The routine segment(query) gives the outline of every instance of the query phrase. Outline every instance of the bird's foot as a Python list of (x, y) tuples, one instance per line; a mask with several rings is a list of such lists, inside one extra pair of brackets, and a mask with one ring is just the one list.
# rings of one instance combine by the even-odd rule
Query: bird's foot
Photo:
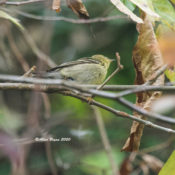
[(94, 104), (93, 103), (93, 98), (91, 97), (87, 97), (87, 103), (90, 105)]
[(66, 90), (65, 89), (64, 94), (68, 96), (69, 95), (71, 95), (71, 91), (70, 90)]

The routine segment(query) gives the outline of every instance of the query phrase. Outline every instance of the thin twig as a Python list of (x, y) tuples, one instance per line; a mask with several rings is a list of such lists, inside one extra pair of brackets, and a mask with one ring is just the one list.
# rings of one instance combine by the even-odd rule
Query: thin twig
[(121, 65), (120, 60), (120, 56), (118, 52), (116, 52), (116, 59), (118, 67), (117, 68), (111, 75), (107, 77), (107, 78), (97, 89), (97, 90), (101, 90), (104, 86), (106, 83), (107, 85), (107, 82), (111, 80), (111, 78), (121, 70), (123, 69), (123, 65)]
[(77, 24), (87, 24), (92, 23), (105, 22), (113, 20), (122, 19), (126, 19), (130, 20), (129, 19), (128, 17), (123, 15), (119, 15), (103, 17), (99, 17), (92, 19), (75, 19), (66, 17), (58, 16), (41, 16), (35, 15), (21, 11), (16, 9), (10, 10), (6, 8), (0, 8), (10, 13), (15, 13), (22, 16), (32, 19), (36, 20), (53, 21), (61, 21)]
[(150, 80), (149, 80), (145, 83), (142, 85), (150, 85), (154, 83), (160, 75), (162, 75), (167, 68), (169, 66), (166, 64), (164, 65), (159, 69), (157, 70), (159, 71), (156, 71), (153, 77), (152, 76)]
[(95, 117), (97, 124), (101, 137), (101, 139), (105, 149), (107, 155), (111, 166), (112, 172), (113, 175), (119, 175), (119, 171), (116, 165), (112, 151), (112, 150), (109, 139), (108, 138), (105, 127), (104, 122), (102, 118), (101, 114), (98, 108), (94, 106), (92, 106), (93, 112), (94, 110)]
[(24, 77), (28, 77), (36, 70), (36, 66), (32, 66), (23, 76)]
[[(60, 89), (65, 87), (63, 86), (69, 87), (89, 93), (102, 97), (112, 99), (116, 99), (121, 97), (123, 96), (119, 94), (121, 93), (114, 93), (103, 91), (104, 90), (112, 91), (127, 90), (131, 89), (132, 92), (129, 94), (131, 94), (135, 93), (134, 89), (138, 88), (136, 92), (149, 91), (163, 91), (169, 93), (175, 92), (175, 86), (145, 86), (143, 90), (143, 88), (142, 85), (136, 85), (138, 86), (130, 85), (105, 85), (103, 88), (103, 90), (99, 90), (99, 91), (93, 89), (99, 87), (96, 85), (81, 85), (75, 84), (71, 82), (62, 80), (54, 80), (31, 78), (25, 78), (25, 79), (20, 76), (2, 75), (0, 75), (0, 80), (8, 82), (9, 81), (13, 81), (10, 83), (1, 83), (0, 86), (0, 90), (16, 89), (17, 90), (36, 90), (32, 88), (37, 85), (41, 85), (45, 86), (47, 85), (48, 90), (55, 90)], [(19, 87), (17, 86), (20, 85)]]
[[(104, 97), (110, 99), (117, 99), (118, 94), (114, 93), (107, 92), (94, 90), (95, 89), (89, 89), (85, 87), (87, 86), (78, 85), (74, 83), (62, 80), (43, 79), (27, 77), (14, 76), (4, 75), (0, 75), (0, 80), (7, 81), (26, 82), (28, 83), (0, 83), (0, 90), (6, 90), (10, 89), (19, 90), (32, 90), (44, 92), (58, 92), (66, 90), (66, 89), (72, 91), (77, 90), (79, 89), (87, 94), (92, 95), (96, 95), (102, 97)], [(125, 100), (125, 102), (123, 100), (122, 103), (125, 103), (124, 105), (129, 107), (141, 113), (146, 116), (161, 120), (165, 122), (172, 123), (174, 123), (175, 121), (173, 118), (171, 118), (157, 114), (150, 113), (133, 105)], [(159, 87), (161, 91), (161, 88), (159, 86), (155, 88), (154, 86), (147, 86), (150, 88), (147, 90), (151, 90), (151, 88), (157, 90), (158, 90)], [(171, 87), (167, 86), (166, 89), (171, 91), (175, 91), (175, 87)], [(109, 87), (109, 90), (111, 86), (105, 86), (108, 87)], [(144, 86), (141, 86), (141, 90), (142, 88)], [(131, 86), (132, 90), (133, 89), (132, 87), (134, 86)], [(137, 86), (138, 88), (140, 87), (138, 86)], [(29, 84), (32, 83), (34, 84)], [(96, 87), (98, 86), (93, 86)], [(112, 88), (114, 87), (113, 85)]]
[[(165, 70), (166, 70), (167, 66), (168, 65), (164, 65), (159, 69), (157, 70), (152, 78), (143, 84), (141, 85), (143, 86), (138, 89), (137, 88), (133, 90), (127, 90), (119, 93), (118, 96), (119, 97), (120, 96), (121, 97), (127, 95), (132, 94), (132, 92), (136, 93), (139, 92), (143, 92), (145, 88), (146, 85), (150, 85), (154, 83), (160, 75), (162, 75)], [(143, 91), (140, 91), (142, 87), (143, 87)]]
[(161, 115), (157, 113), (150, 112), (138, 107), (139, 106), (137, 106), (133, 104), (127, 100), (124, 100), (126, 99), (120, 97), (120, 98), (117, 99), (118, 102), (131, 109), (141, 114), (150, 118), (158, 119), (158, 120), (166, 122), (166, 123), (175, 124), (175, 119), (171, 118), (170, 117)]
[[(122, 150), (127, 151), (135, 151), (139, 149), (140, 144), (142, 135), (143, 135), (144, 125), (138, 122), (133, 121), (130, 131), (130, 135), (126, 141), (122, 149)], [(147, 108), (150, 107), (151, 102), (153, 102), (152, 98), (156, 99), (155, 98), (155, 96), (159, 96), (156, 94), (161, 94), (161, 92), (156, 92), (152, 93), (152, 96), (151, 96), (146, 93), (141, 93), (141, 95), (137, 94), (137, 100), (136, 104), (139, 106), (142, 106), (142, 108), (147, 107)], [(156, 84), (164, 84), (164, 77), (162, 75), (164, 71), (167, 67), (167, 65), (165, 66), (163, 66), (154, 72), (154, 74), (147, 80), (146, 81), (142, 86), (153, 84), (156, 81), (155, 85)], [(147, 118), (143, 115), (139, 115), (141, 114), (136, 113), (136, 117), (143, 119), (145, 119)], [(149, 96), (150, 100), (149, 101), (147, 96), (146, 99), (144, 99), (144, 95), (144, 94), (148, 96)], [(123, 98), (122, 98), (118, 100), (120, 101), (124, 101), (125, 102)], [(160, 80), (159, 81), (159, 76), (161, 76), (160, 78)], [(149, 112), (149, 109), (148, 110)], [(139, 111), (140, 113), (140, 110)]]
[(7, 36), (9, 43), (10, 46), (14, 54), (18, 61), (21, 65), (24, 71), (28, 71), (29, 70), (29, 66), (27, 62), (24, 58), (16, 45), (16, 44), (12, 35), (11, 31), (9, 29), (8, 32), (6, 36)]
[(54, 62), (51, 58), (40, 50), (37, 46), (35, 42), (27, 30), (23, 27), (24, 28), (17, 28), (20, 30), (29, 46), (30, 46), (35, 55), (42, 61), (47, 65), (50, 67), (54, 67), (58, 65), (55, 63)]
[(28, 44), (31, 48), (32, 50), (40, 60), (44, 62), (50, 67), (55, 67), (56, 65), (52, 59), (51, 61), (51, 58), (44, 53), (39, 49), (31, 36), (26, 29), (20, 29), (23, 34), (23, 35), (26, 40)]
[[(125, 112), (117, 110), (103, 104), (96, 101), (92, 99), (91, 100), (91, 105), (97, 106), (108, 111), (112, 113), (116, 116), (124, 118), (128, 118), (128, 119), (136, 121), (143, 124), (148, 127), (153, 128), (164, 131), (166, 132), (175, 134), (175, 130), (169, 128), (163, 127), (146, 120), (138, 118)], [(59, 92), (65, 95), (71, 96), (77, 98), (86, 102), (89, 103), (89, 101), (86, 97), (82, 96), (79, 93), (78, 95), (74, 93), (70, 92), (69, 91), (69, 95), (64, 93), (65, 92)]]
[[(98, 85), (80, 84), (74, 83), (70, 81), (66, 81), (61, 79), (56, 79), (32, 78), (28, 77), (24, 78), (21, 78), (21, 76), (13, 75), (0, 74), (0, 80), (4, 81), (21, 82), (34, 83), (39, 84), (56, 85), (61, 85), (63, 82), (68, 83), (72, 86), (74, 87), (86, 89), (95, 89), (99, 86)], [(152, 85), (145, 86), (139, 85), (105, 85), (103, 88), (103, 90), (117, 91), (125, 90), (130, 90), (134, 92), (124, 93), (122, 94), (129, 94), (137, 92), (150, 91), (173, 91), (175, 90), (175, 86)], [(124, 92), (126, 91), (122, 91)], [(136, 89), (138, 90), (135, 90)]]
[[(103, 90), (114, 91), (119, 91), (124, 90), (122, 91), (128, 90), (132, 90), (128, 93), (124, 94), (125, 95), (131, 94), (136, 92), (151, 91), (157, 91), (172, 92), (170, 93), (175, 92), (175, 86), (170, 86), (156, 85), (152, 85), (144, 86), (144, 87), (141, 85), (105, 85), (103, 88)], [(8, 75), (4, 75), (0, 74), (0, 80), (6, 81), (19, 82), (26, 82), (17, 78), (22, 77), (20, 76)], [(42, 82), (40, 81), (41, 79), (39, 79), (38, 83), (36, 82), (38, 81), (32, 80), (28, 81), (28, 83), (44, 84), (51, 85), (60, 85), (60, 81), (55, 80), (51, 81), (47, 79), (42, 79)], [(97, 88), (99, 86), (97, 85), (92, 85), (80, 84), (76, 84), (76, 87), (79, 88), (88, 89), (92, 89), (92, 90)], [(10, 86), (8, 87), (7, 85), (7, 88), (10, 88)], [(74, 85), (71, 86), (74, 88)], [(137, 89), (136, 91), (134, 90)], [(66, 80), (65, 82), (67, 82)], [(70, 81), (69, 83), (71, 83)]]
[[(152, 90), (153, 91), (157, 90), (164, 91), (169, 91), (174, 92), (175, 88), (175, 87), (171, 86), (164, 87), (162, 86), (142, 86), (143, 85), (137, 86), (138, 88), (128, 90), (117, 93), (113, 93), (109, 92), (101, 91), (94, 89), (90, 89), (86, 88), (83, 86), (69, 81), (65, 81), (61, 79), (46, 79), (27, 77), (28, 78), (18, 76), (8, 75), (0, 75), (0, 80), (5, 81), (10, 81), (19, 82), (30, 83), (48, 85), (60, 85), (76, 89), (90, 94), (99, 96), (104, 98), (115, 99), (119, 98), (120, 97), (138, 92), (148, 91)], [(108, 87), (110, 87), (109, 85)]]
[(46, 119), (50, 118), (51, 110), (51, 105), (48, 95), (44, 93), (42, 93), (42, 96), (45, 108), (45, 117)]
[[(44, 92), (56, 92), (63, 91), (68, 88), (71, 90), (79, 89), (84, 92), (87, 93), (98, 96), (103, 97), (110, 99), (116, 99), (118, 100), (120, 96), (118, 96), (119, 92), (118, 94), (114, 93), (107, 92), (94, 90), (95, 89), (87, 89), (85, 85), (84, 86), (62, 80), (56, 80), (42, 79), (27, 77), (14, 76), (4, 75), (0, 75), (0, 79), (4, 81), (11, 81), (22, 82), (33, 83), (35, 84), (17, 83), (0, 83), (0, 90), (16, 89), (17, 90), (34, 90)], [(151, 113), (149, 113), (131, 104), (125, 100), (125, 105), (137, 111), (142, 113), (147, 116), (164, 121), (171, 123), (174, 123), (174, 119), (166, 116), (162, 116), (158, 114), (155, 115)], [(161, 88), (159, 86), (155, 88), (154, 86), (148, 86), (148, 90), (154, 89), (155, 90), (161, 90)], [(171, 91), (175, 91), (175, 87), (169, 87), (169, 86), (165, 89)], [(106, 86), (110, 89), (111, 86)], [(140, 87), (142, 89), (143, 86)], [(147, 90), (147, 87), (143, 87), (146, 88)], [(161, 87), (164, 88), (166, 88), (165, 87)], [(124, 103), (124, 101), (121, 102)], [(113, 85), (112, 88), (114, 87)], [(132, 86), (131, 87), (133, 90)], [(138, 87), (139, 89), (139, 86), (137, 86)]]
[[(112, 152), (112, 150), (109, 139), (108, 138), (105, 127), (105, 125), (100, 112), (98, 108), (94, 106), (92, 106), (92, 108), (94, 112), (98, 128), (99, 128), (99, 130), (104, 147), (105, 150), (108, 157), (109, 161), (111, 165), (112, 173), (113, 175), (120, 174), (115, 162)], [(118, 53), (116, 53), (116, 58), (118, 65), (117, 69), (99, 86), (97, 87), (97, 91), (98, 90), (102, 89), (107, 82), (110, 81), (110, 80), (116, 73), (120, 71), (123, 67), (120, 63), (120, 57)]]
[(6, 1), (3, 3), (1, 4), (9, 5), (13, 5), (17, 6), (29, 4), (40, 2), (45, 1), (51, 1), (49, 0), (28, 0), (26, 1), (12, 1), (14, 2), (10, 1)]
[[(68, 90), (66, 87), (60, 84), (59, 85), (49, 85), (45, 84), (41, 85), (25, 83), (0, 83), (0, 90), (24, 90), (33, 91), (31, 90), (42, 92), (54, 92), (54, 93), (62, 91)], [(121, 98), (116, 99), (121, 103), (130, 108), (148, 117), (153, 118), (158, 120), (163, 121), (167, 123), (173, 124), (175, 123), (175, 119), (171, 118), (167, 116), (165, 116), (158, 114), (150, 112), (149, 112), (134, 105), (130, 102), (122, 98), (122, 101)], [(175, 91), (175, 86), (174, 89)], [(68, 89), (70, 90), (72, 89)]]
[[(124, 112), (116, 110), (103, 104), (93, 100), (92, 98), (91, 103), (91, 104), (97, 106), (113, 113), (117, 116), (123, 117), (125, 118), (129, 118), (130, 120), (134, 120), (144, 124), (149, 127), (151, 127), (171, 133), (175, 133), (175, 130), (174, 130), (157, 125), (149, 121), (146, 121), (138, 118), (132, 115), (130, 115)], [(16, 84), (15, 88), (12, 86), (9, 86), (13, 89), (20, 89), (26, 88), (24, 89), (27, 90), (36, 90), (44, 92), (48, 92), (48, 85), (46, 84), (41, 86), (32, 84), (25, 84), (19, 83), (18, 85)], [(59, 93), (66, 95), (71, 96), (75, 97), (89, 103), (89, 99), (88, 101), (87, 97), (81, 96), (71, 92), (70, 90), (72, 90), (69, 87), (68, 91), (69, 89), (69, 95), (68, 93), (66, 94), (62, 91), (65, 91), (66, 89), (66, 87), (57, 86), (56, 88), (55, 86), (55, 91), (60, 89)], [(0, 86), (3, 90), (3, 86), (5, 85), (5, 83), (1, 83)], [(36, 84), (37, 82), (37, 78), (35, 82)], [(80, 92), (76, 91), (80, 94), (82, 93)], [(11, 83), (11, 85), (15, 84), (13, 83)], [(27, 78), (30, 79), (32, 80), (32, 78)], [(25, 85), (25, 87), (23, 86)], [(74, 92), (76, 92), (75, 90)]]
[[(33, 67), (29, 69), (29, 66), (26, 60), (25, 60), (20, 52), (16, 46), (16, 43), (15, 45), (14, 40), (11, 34), (11, 31), (9, 31), (7, 35), (7, 36), (9, 40), (10, 45), (17, 59), (21, 64), (22, 67), (26, 73), (22, 76), (24, 77), (28, 77), (32, 74), (31, 73), (35, 71), (36, 67), (37, 66), (33, 66)], [(52, 160), (51, 150), (51, 146), (50, 143), (45, 143), (46, 147), (46, 151), (48, 159), (49, 165), (50, 165), (51, 171), (53, 175), (57, 175), (56, 169)], [(41, 95), (43, 99), (46, 111), (47, 116), (50, 116), (50, 111), (49, 109), (50, 105), (49, 100), (47, 94), (43, 94), (43, 92)], [(30, 143), (32, 142), (27, 142)], [(33, 45), (32, 46), (33, 48)]]
[(163, 149), (165, 149), (167, 147), (175, 140), (174, 135), (171, 135), (168, 139), (168, 140), (160, 144), (156, 145), (146, 148), (143, 149), (138, 152), (142, 154), (145, 153), (143, 154), (148, 153), (156, 151)]
[(48, 160), (49, 165), (51, 169), (52, 175), (57, 175), (57, 170), (53, 157), (52, 153), (51, 149), (52, 151), (51, 144), (48, 140), (48, 142), (45, 142), (45, 147)]

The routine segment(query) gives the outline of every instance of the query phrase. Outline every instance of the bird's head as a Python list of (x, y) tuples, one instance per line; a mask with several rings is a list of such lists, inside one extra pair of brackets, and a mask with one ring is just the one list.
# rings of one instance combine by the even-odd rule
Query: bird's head
[(109, 59), (109, 58), (102, 55), (94, 55), (93, 54), (92, 59), (99, 61), (99, 63), (107, 69), (109, 68), (110, 64), (113, 60)]

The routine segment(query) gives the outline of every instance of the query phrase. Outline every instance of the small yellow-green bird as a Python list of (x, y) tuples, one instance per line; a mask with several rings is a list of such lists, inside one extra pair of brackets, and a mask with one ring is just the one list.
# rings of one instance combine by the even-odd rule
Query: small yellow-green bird
[(102, 55), (92, 55), (94, 56), (79, 59), (75, 61), (67, 62), (60, 65), (44, 72), (38, 73), (34, 75), (37, 76), (44, 78), (49, 78), (60, 79), (71, 80), (81, 84), (101, 84), (104, 80), (107, 74), (108, 69), (110, 65), (110, 64), (113, 60), (110, 59)]

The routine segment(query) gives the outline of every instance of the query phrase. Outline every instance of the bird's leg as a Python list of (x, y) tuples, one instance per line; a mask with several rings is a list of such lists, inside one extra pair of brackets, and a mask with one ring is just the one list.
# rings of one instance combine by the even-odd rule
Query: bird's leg
[(86, 99), (88, 104), (91, 105), (92, 105), (93, 100), (93, 96), (92, 95), (88, 97), (86, 97)]
[(70, 90), (65, 90), (64, 93), (67, 97), (68, 96), (72, 94)]

